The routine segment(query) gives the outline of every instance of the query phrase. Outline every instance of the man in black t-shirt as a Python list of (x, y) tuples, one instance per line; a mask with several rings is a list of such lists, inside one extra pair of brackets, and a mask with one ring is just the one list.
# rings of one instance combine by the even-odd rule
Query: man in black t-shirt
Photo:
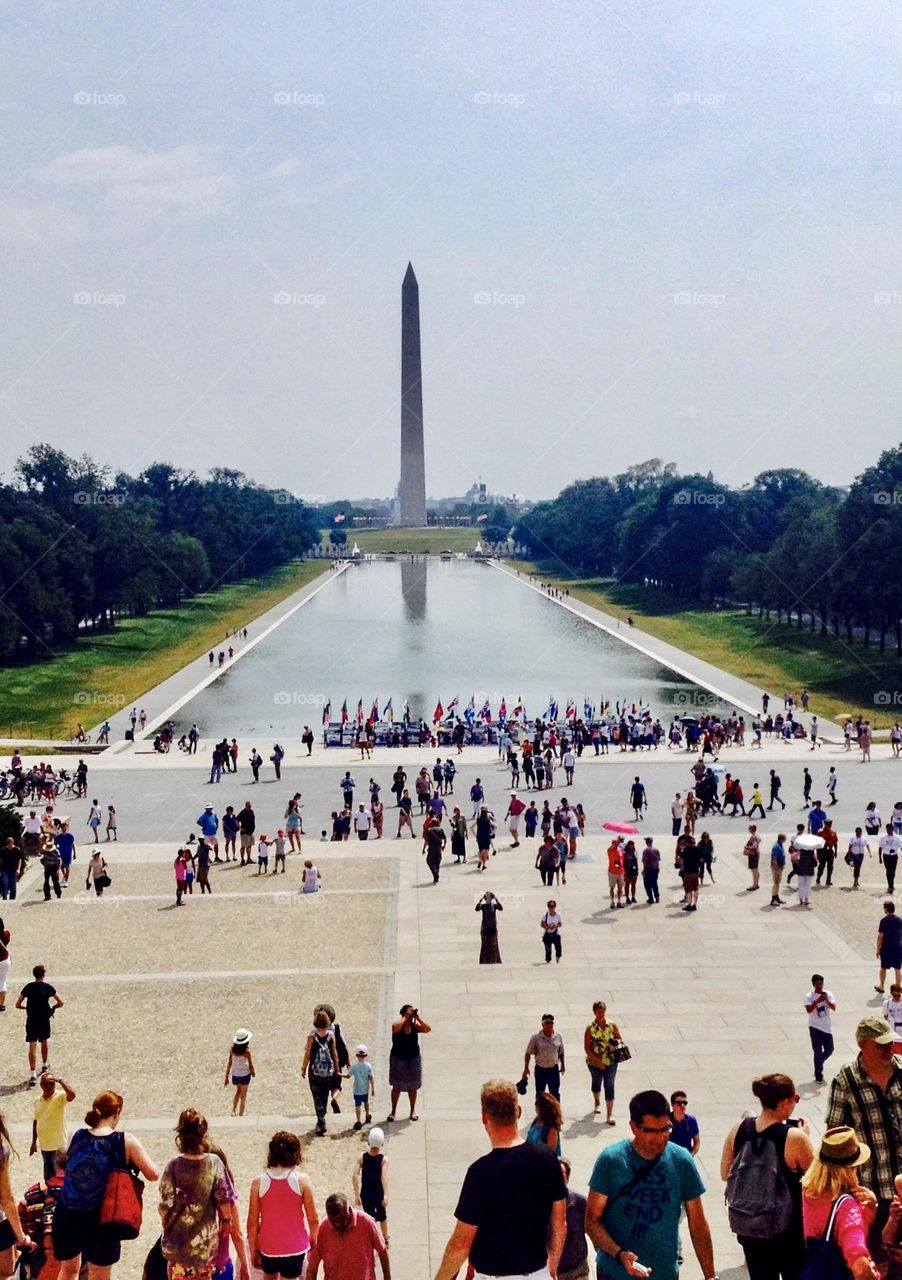
[(51, 1019), (56, 1009), (63, 1006), (63, 1002), (52, 985), (45, 981), (45, 967), (37, 964), (33, 969), (33, 981), (24, 986), (16, 1002), (16, 1009), (26, 1008), (26, 1037), (30, 1074), (29, 1087), (36, 1085), (36, 1043), (41, 1043), (42, 1063), (42, 1074), (49, 1069), (48, 1054), (48, 1044), (51, 1032)]
[(558, 1160), (544, 1144), (525, 1144), (516, 1125), (521, 1114), (516, 1087), (508, 1081), (490, 1080), (481, 1089), (482, 1120), (493, 1149), (469, 1166), (455, 1211), (456, 1225), (447, 1244), (435, 1280), (451, 1280), (469, 1259), (477, 1275), (523, 1277), (549, 1269), (555, 1274), (565, 1238), (567, 1191)]
[(21, 850), (15, 843), (13, 837), (7, 837), (4, 848), (0, 851), (0, 898), (12, 900), (16, 898), (18, 879), (24, 867), (24, 858)]

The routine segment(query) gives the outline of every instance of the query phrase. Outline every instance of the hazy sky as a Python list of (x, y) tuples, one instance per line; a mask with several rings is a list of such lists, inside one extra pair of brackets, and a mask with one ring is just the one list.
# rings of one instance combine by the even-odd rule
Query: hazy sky
[(899, 231), (902, 19), (896, 5), (654, 0), (415, 3), (411, 0), (162, 0), (5, 0), (0, 12), (3, 47), (2, 113), (0, 418), (7, 462), (38, 439), (133, 472), (158, 459), (203, 471), (218, 463), (310, 496), (388, 495), (398, 476), (400, 284), (409, 258), (420, 280), (428, 493), (461, 493), (479, 474), (495, 489), (548, 497), (574, 477), (613, 472), (653, 455), (739, 485), (767, 466), (798, 465), (829, 482), (846, 483), (902, 435), (902, 238)]

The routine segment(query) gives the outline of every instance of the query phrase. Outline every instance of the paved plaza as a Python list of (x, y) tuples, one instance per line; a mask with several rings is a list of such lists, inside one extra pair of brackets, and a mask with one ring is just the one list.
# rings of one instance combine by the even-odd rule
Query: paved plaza
[[(439, 1262), (465, 1166), (487, 1147), (478, 1112), (478, 1085), (490, 1075), (519, 1076), (526, 1041), (546, 1009), (554, 1013), (568, 1052), (562, 1141), (581, 1189), (600, 1148), (628, 1134), (626, 1101), (639, 1088), (686, 1089), (703, 1134), (700, 1157), (721, 1276), (742, 1263), (726, 1222), (717, 1166), (724, 1133), (752, 1100), (749, 1082), (764, 1070), (786, 1070), (800, 1087), (800, 1112), (820, 1129), (827, 1090), (814, 1086), (803, 998), (812, 970), (822, 970), (838, 1001), (835, 1067), (854, 1055), (852, 1031), (862, 1013), (878, 1008), (872, 942), (883, 896), (876, 859), (865, 867), (862, 891), (851, 893), (847, 868), (839, 864), (834, 889), (815, 891), (814, 910), (770, 909), (765, 872), (760, 893), (747, 892), (743, 818), (705, 821), (716, 847), (715, 885), (705, 885), (697, 914), (682, 913), (671, 854), (669, 799), (690, 782), (688, 753), (583, 755), (571, 788), (555, 786), (548, 796), (585, 804), (590, 831), (556, 896), (564, 919), (564, 960), (546, 968), (538, 926), (545, 900), (529, 842), (514, 851), (502, 826), (487, 873), (446, 860), (438, 886), (432, 885), (416, 839), (334, 845), (317, 839), (339, 799), (338, 780), (349, 767), (364, 799), (370, 776), (382, 783), (388, 836), (396, 831), (389, 784), (399, 760), (412, 780), (435, 752), (382, 750), (365, 762), (348, 750), (316, 750), (308, 760), (292, 742), (279, 783), (268, 766), (257, 786), (246, 767), (210, 786), (208, 743), (194, 756), (157, 756), (140, 742), (134, 752), (90, 761), (89, 798), (65, 805), (81, 842), (90, 798), (118, 808), (120, 843), (104, 846), (114, 883), (101, 902), (84, 891), (85, 842), (63, 900), (43, 903), (36, 867), (29, 870), (16, 904), (4, 904), (13, 958), (10, 1005), (36, 962), (43, 962), (66, 1003), (55, 1019), (51, 1063), (79, 1091), (69, 1119), (78, 1123), (93, 1092), (111, 1086), (126, 1096), (125, 1126), (138, 1133), (161, 1163), (173, 1153), (171, 1128), (181, 1106), (198, 1105), (230, 1155), (245, 1206), (249, 1180), (260, 1168), (268, 1135), (282, 1125), (305, 1133), (305, 1160), (321, 1203), (330, 1190), (348, 1189), (361, 1144), (348, 1100), (324, 1139), (312, 1139), (313, 1109), (298, 1067), (313, 1005), (324, 998), (335, 1005), (348, 1043), (367, 1042), (378, 1083), (374, 1117), (386, 1117), (389, 1025), (401, 1004), (411, 1000), (435, 1029), (424, 1041), (424, 1082), (419, 1122), (389, 1126), (393, 1271), (400, 1280), (427, 1275)], [(255, 867), (213, 866), (213, 895), (175, 909), (171, 859), (209, 800), (218, 810), (253, 799), (260, 831), (274, 832), (294, 791), (302, 791), (306, 833), (303, 850), (323, 871), (323, 892), (315, 898), (299, 898), (300, 858), (289, 854), (286, 875), (258, 877)], [(784, 781), (787, 813), (761, 824), (766, 840), (800, 820), (802, 766), (811, 766), (816, 788), (831, 763), (840, 771), (839, 802), (831, 812), (844, 840), (872, 797), (887, 814), (902, 778), (902, 766), (880, 745), (870, 766), (830, 745), (812, 754), (801, 744), (769, 743), (763, 751), (731, 749), (721, 759), (749, 787), (776, 766)], [(609, 911), (602, 821), (631, 817), (625, 800), (635, 772), (649, 787), (648, 827), (662, 850), (662, 904)], [(580, 1042), (595, 999), (605, 998), (634, 1055), (619, 1071), (614, 1129), (594, 1117)], [(13, 1178), (17, 1189), (38, 1177), (38, 1161), (26, 1155), (34, 1091), (27, 1089), (22, 1016), (10, 1007), (3, 1018), (4, 1108), (23, 1159)], [(257, 1075), (243, 1120), (229, 1116), (231, 1091), (221, 1088), (230, 1035), (240, 1024), (252, 1028)], [(469, 785), (480, 775), (499, 820), (506, 807), (507, 773), (491, 748), (461, 755), (453, 798), (469, 817)], [(501, 898), (501, 967), (480, 967), (476, 900), (488, 886)], [(156, 1225), (154, 1190), (148, 1190), (145, 1235), (125, 1252), (122, 1277), (137, 1276)], [(684, 1274), (699, 1274), (689, 1247)]]

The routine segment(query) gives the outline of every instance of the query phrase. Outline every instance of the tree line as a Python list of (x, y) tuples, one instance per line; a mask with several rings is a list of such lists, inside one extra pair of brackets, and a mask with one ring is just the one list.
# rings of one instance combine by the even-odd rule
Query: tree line
[(558, 572), (593, 574), (657, 588), (709, 606), (735, 602), (760, 614), (847, 640), (886, 647), (888, 636), (902, 655), (902, 602), (898, 593), (902, 558), (902, 449), (901, 445), (885, 452), (846, 489), (826, 486), (797, 468), (767, 470), (738, 491), (718, 483), (711, 474), (678, 474), (675, 465), (655, 458), (614, 476), (575, 481), (552, 500), (538, 504), (517, 523), (513, 535), (536, 559), (557, 562)]
[(200, 591), (271, 570), (304, 553), (320, 538), (313, 512), (286, 491), (266, 489), (249, 481), (241, 472), (215, 467), (207, 479), (160, 462), (134, 476), (110, 472), (86, 456), (73, 458), (48, 445), (36, 445), (16, 463), (13, 483), (0, 485), (0, 660), (6, 663), (48, 657), (58, 645), (74, 640), (86, 628), (110, 628), (119, 617), (141, 615), (154, 608), (171, 606)]

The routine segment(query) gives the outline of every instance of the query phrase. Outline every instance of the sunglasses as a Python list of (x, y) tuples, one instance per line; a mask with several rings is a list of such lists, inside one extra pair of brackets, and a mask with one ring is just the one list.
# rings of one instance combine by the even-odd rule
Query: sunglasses
[(655, 1127), (640, 1125), (635, 1126), (638, 1131), (653, 1136), (669, 1136), (673, 1130), (673, 1125), (669, 1123), (665, 1126), (659, 1127)]
[(685, 1107), (689, 1104), (687, 1099), (675, 1099), (672, 1105), (675, 1107)]

